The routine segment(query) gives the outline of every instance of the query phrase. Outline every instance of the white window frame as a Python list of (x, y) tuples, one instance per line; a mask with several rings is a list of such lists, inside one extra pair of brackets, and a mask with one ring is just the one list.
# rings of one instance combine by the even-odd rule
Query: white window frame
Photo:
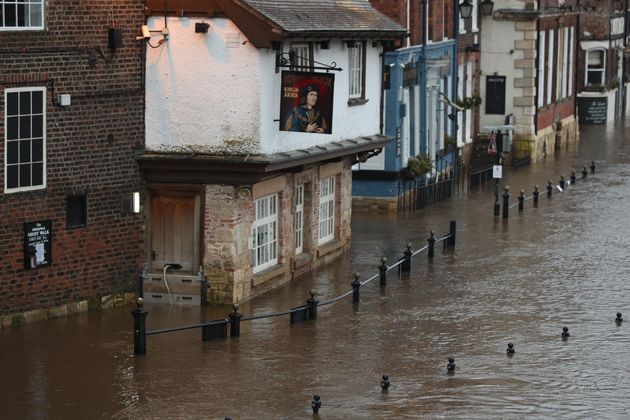
[(335, 226), (335, 176), (331, 176), (320, 181), (319, 219), (319, 225), (318, 244), (320, 245), (334, 240)]
[(364, 98), (363, 85), (363, 50), (364, 46), (362, 41), (354, 42), (353, 46), (348, 48), (349, 53), (348, 70), (349, 92), (349, 98)]
[[(599, 85), (604, 85), (605, 81), (606, 61), (606, 49), (602, 48), (593, 48), (586, 51), (585, 66), (585, 86), (589, 85), (588, 81), (588, 77), (590, 72), (596, 72), (600, 73), (601, 77), (601, 81), (600, 81)], [(601, 69), (597, 69), (593, 70), (590, 67), (589, 63), (589, 59), (591, 52), (595, 52), (598, 51), (602, 53), (602, 64)]]
[(573, 96), (573, 73), (574, 51), (574, 27), (571, 25), (569, 33), (569, 48), (568, 73), (568, 87), (567, 92), (568, 96)]
[(565, 27), (563, 30), (563, 56), (562, 54), (563, 72), (561, 94), (562, 99), (568, 97), (568, 90), (567, 86), (570, 72), (569, 63), (569, 27)]
[(553, 63), (554, 41), (554, 37), (555, 33), (554, 29), (549, 29), (549, 45), (547, 53), (547, 81), (546, 104), (550, 104), (552, 101), (553, 74)]
[[(4, 104), (5, 108), (4, 117), (5, 136), (4, 141), (4, 189), (5, 193), (11, 193), (27, 191), (38, 190), (46, 188), (46, 110), (47, 96), (46, 87), (22, 87), (20, 88), (7, 88), (4, 92)], [(32, 110), (27, 114), (21, 114), (19, 100), (20, 94), (24, 92), (41, 92), (42, 96), (42, 114), (33, 114)], [(19, 177), (18, 180), (18, 187), (9, 187), (9, 167), (19, 166), (21, 164), (27, 164), (31, 165), (31, 185), (22, 187), (19, 186)], [(37, 116), (42, 118), (42, 161), (32, 161), (33, 156), (32, 141), (40, 137), (33, 138), (32, 127), (32, 116)], [(31, 132), (29, 137), (21, 137), (19, 132), (20, 128), (19, 118), (27, 116), (31, 118), (30, 128)], [(19, 155), (21, 148), (19, 143), (23, 141), (31, 141), (30, 156), (29, 162), (21, 162)], [(32, 185), (32, 164), (42, 164), (42, 184)], [(18, 97), (18, 114), (13, 115), (9, 115), (8, 110), (8, 101), (9, 94), (17, 93)], [(18, 118), (18, 139), (9, 139), (9, 129), (8, 131), (9, 118)], [(12, 163), (8, 162), (9, 143), (18, 142), (18, 163)]]
[[(0, 0), (0, 31), (13, 31), (36, 30), (44, 30), (45, 6), (45, 0), (26, 0), (21, 2), (14, 0)], [(6, 26), (7, 16), (6, 10), (13, 9), (15, 14), (16, 24), (15, 26)], [(24, 25), (18, 25), (18, 17), (21, 13), (24, 17), (25, 21)], [(37, 16), (39, 21), (32, 25), (33, 16)], [(20, 8), (24, 11), (19, 12)]]
[[(470, 61), (468, 61), (466, 67), (466, 73), (465, 80), (466, 80), (464, 96), (472, 96), (473, 80), (473, 63)], [(473, 135), (472, 130), (472, 109), (468, 108), (465, 112), (466, 125), (466, 143), (472, 142)]]
[(295, 52), (295, 61), (290, 64), (293, 66), (302, 66), (300, 67), (294, 67), (295, 70), (302, 71), (307, 71), (311, 64), (310, 59), (310, 47), (308, 43), (293, 43), (290, 48)]
[(301, 184), (296, 187), (295, 194), (295, 255), (299, 254), (303, 252), (304, 226), (304, 184)]
[(564, 30), (560, 27), (557, 34), (558, 38), (557, 43), (558, 48), (557, 49), (555, 71), (556, 69), (556, 84), (555, 89), (556, 97), (556, 101), (563, 98), (562, 92), (563, 93), (562, 87), (564, 78), (564, 74), (566, 63), (566, 61), (563, 56), (564, 48)]
[(479, 31), (478, 20), (478, 8), (479, 0), (472, 0), (472, 4), (473, 6), (471, 16), (472, 21), (471, 32), (475, 33)]
[(278, 194), (273, 194), (258, 199), (254, 201), (254, 220), (252, 230), (252, 262), (253, 272), (256, 273), (278, 264)]
[(545, 104), (545, 60), (546, 32), (541, 30), (539, 34), (538, 69), (538, 76), (537, 91), (538, 97), (537, 104), (539, 108), (543, 107)]

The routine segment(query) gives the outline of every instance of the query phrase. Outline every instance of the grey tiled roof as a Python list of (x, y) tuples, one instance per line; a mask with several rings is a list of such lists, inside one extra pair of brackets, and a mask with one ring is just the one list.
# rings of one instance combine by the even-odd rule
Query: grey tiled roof
[(290, 33), (327, 32), (361, 32), (368, 33), (372, 32), (404, 34), (406, 29), (372, 7), (368, 0), (241, 0)]

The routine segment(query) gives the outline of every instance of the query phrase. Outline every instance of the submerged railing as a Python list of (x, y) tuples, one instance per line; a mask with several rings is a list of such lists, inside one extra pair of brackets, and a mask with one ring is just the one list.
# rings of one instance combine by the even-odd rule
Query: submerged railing
[(386, 286), (388, 279), (388, 274), (391, 270), (398, 269), (398, 274), (411, 271), (413, 258), (426, 250), (429, 261), (433, 258), (436, 244), (443, 243), (444, 249), (455, 246), (456, 236), (456, 222), (451, 220), (448, 234), (436, 238), (434, 230), (430, 232), (426, 245), (414, 251), (411, 243), (408, 243), (402, 257), (395, 263), (388, 266), (386, 257), (381, 258), (378, 273), (361, 282), (359, 273), (354, 273), (354, 279), (350, 284), (352, 289), (322, 303), (317, 300), (315, 290), (311, 290), (305, 304), (283, 311), (249, 316), (245, 316), (238, 312), (239, 306), (234, 304), (232, 313), (228, 314), (227, 318), (186, 325), (149, 330), (146, 329), (146, 319), (148, 312), (143, 307), (143, 298), (137, 298), (137, 307), (131, 313), (133, 317), (134, 355), (146, 354), (146, 336), (200, 328), (202, 341), (226, 338), (228, 334), (228, 324), (230, 337), (240, 337), (240, 323), (242, 322), (289, 315), (290, 324), (306, 321), (316, 320), (318, 308), (332, 304), (351, 296), (353, 304), (360, 302), (360, 288), (378, 278), (381, 286)]

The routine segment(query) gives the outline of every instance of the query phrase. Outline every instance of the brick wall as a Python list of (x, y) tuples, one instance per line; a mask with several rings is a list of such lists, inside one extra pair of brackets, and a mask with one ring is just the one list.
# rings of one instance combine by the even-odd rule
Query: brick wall
[[(0, 273), (0, 315), (19, 313), (39, 308), (50, 308), (72, 302), (98, 298), (133, 286), (140, 267), (144, 234), (143, 219), (140, 215), (121, 214), (121, 200), (141, 188), (133, 151), (144, 142), (144, 101), (141, 44), (135, 41), (135, 36), (144, 21), (142, 0), (128, 0), (112, 3), (48, 0), (45, 12), (46, 30), (40, 31), (0, 32), (0, 159), (5, 160), (4, 123), (4, 88), (38, 86), (47, 87), (46, 114), (46, 166), (47, 187), (41, 190), (6, 194), (4, 190), (4, 169), (0, 172), (0, 259), (3, 269)], [(23, 223), (48, 219), (53, 221), (52, 265), (30, 270), (24, 270), (23, 251)], [(87, 194), (87, 226), (68, 230), (66, 226), (66, 196), (76, 194)], [(123, 30), (123, 47), (113, 52), (108, 48), (108, 29), (112, 24)], [(52, 102), (60, 93), (72, 95), (72, 106), (58, 107)]]

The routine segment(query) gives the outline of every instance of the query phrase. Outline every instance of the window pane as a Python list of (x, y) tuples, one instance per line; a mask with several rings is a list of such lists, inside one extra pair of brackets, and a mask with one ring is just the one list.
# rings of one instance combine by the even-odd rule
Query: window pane
[(20, 158), (20, 163), (30, 163), (31, 161), (31, 142), (28, 140), (22, 140), (18, 143), (20, 144), (19, 150)]
[(31, 114), (31, 92), (20, 92), (19, 114), (23, 115), (27, 114)]
[(19, 185), (18, 181), (19, 179), (18, 173), (19, 169), (19, 165), (10, 165), (12, 166), (7, 166), (7, 188), (17, 188)]
[(7, 142), (7, 164), (13, 164), (18, 163), (18, 141), (9, 141), (11, 142)]
[(8, 27), (15, 27), (16, 25), (16, 5), (14, 4), (5, 4), (4, 8), (5, 20), (5, 26)]
[(33, 116), (32, 119), (32, 137), (42, 137), (43, 135), (43, 116), (39, 115), (41, 116)]
[(20, 183), (19, 187), (26, 187), (31, 186), (31, 165), (29, 164), (21, 164), (23, 165), (19, 165), (20, 170), (19, 171)]
[(588, 59), (589, 67), (598, 67), (602, 66), (603, 60), (603, 51), (597, 50), (595, 51), (591, 51), (590, 50)]
[(43, 161), (43, 140), (41, 139), (34, 139), (32, 142), (32, 161), (35, 162), (39, 162)]
[(18, 100), (19, 96), (17, 92), (12, 92), (7, 94), (7, 115), (9, 116), (18, 115)]
[(36, 163), (32, 165), (32, 185), (43, 185), (43, 164), (41, 163)]
[(28, 138), (32, 137), (31, 136), (31, 117), (29, 116), (21, 116), (20, 119), (20, 131), (19, 135), (21, 139)]
[(19, 137), (19, 133), (18, 129), (19, 117), (8, 117), (7, 120), (7, 131), (6, 136), (7, 140), (11, 140), (20, 138)]
[(35, 91), (33, 92), (32, 93), (32, 113), (35, 114), (42, 114), (43, 112), (43, 93), (45, 92), (39, 91)]
[(17, 26), (22, 27), (26, 26), (27, 6), (23, 4), (18, 4), (17, 7)]
[(42, 9), (40, 5), (31, 5), (30, 10), (30, 26), (33, 27), (39, 27), (43, 26), (42, 21)]

